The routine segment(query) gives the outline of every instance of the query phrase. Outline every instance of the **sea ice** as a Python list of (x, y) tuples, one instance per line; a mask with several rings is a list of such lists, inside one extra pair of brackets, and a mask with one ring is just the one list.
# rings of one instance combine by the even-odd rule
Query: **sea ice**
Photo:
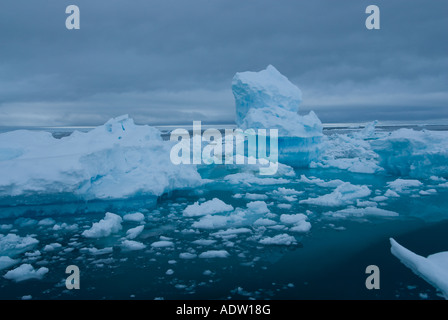
[(287, 234), (280, 234), (273, 237), (267, 237), (260, 240), (259, 243), (265, 245), (283, 245), (287, 246), (298, 243), (294, 237)]
[(121, 247), (126, 250), (132, 251), (141, 250), (146, 248), (146, 245), (140, 242), (139, 242), (132, 240), (123, 240), (121, 244)]
[(90, 229), (83, 231), (82, 235), (87, 238), (95, 238), (106, 237), (121, 230), (122, 228), (122, 218), (118, 215), (108, 212), (107, 212), (104, 219), (103, 219), (98, 222), (94, 223)]
[(198, 202), (195, 203), (186, 207), (183, 212), (183, 215), (187, 217), (191, 217), (209, 215), (222, 212), (226, 212), (234, 210), (232, 206), (225, 203), (217, 198), (212, 199), (201, 204)]
[(151, 247), (156, 248), (174, 247), (174, 243), (172, 241), (162, 240), (161, 241), (157, 241), (151, 244)]
[(402, 246), (393, 239), (390, 239), (391, 245), (391, 253), (416, 274), (436, 288), (441, 291), (445, 299), (448, 299), (448, 252), (442, 252), (430, 255), (426, 258), (418, 255)]
[(31, 236), (21, 237), (15, 234), (10, 234), (4, 235), (0, 234), (0, 256), (13, 256), (29, 250), (33, 248), (39, 241)]
[(140, 222), (144, 221), (145, 218), (143, 214), (139, 212), (134, 213), (128, 214), (127, 214), (123, 216), (123, 221), (132, 222)]
[(211, 250), (203, 252), (199, 255), (199, 258), (226, 258), (230, 256), (230, 254), (225, 250)]
[(321, 206), (341, 206), (345, 205), (352, 204), (354, 200), (368, 196), (371, 194), (371, 190), (366, 186), (354, 185), (348, 182), (345, 182), (337, 187), (332, 193), (320, 196), (316, 198), (311, 198), (304, 200), (299, 201), (300, 204), (309, 204)]
[(132, 228), (126, 231), (126, 238), (132, 240), (138, 237), (142, 232), (144, 228), (144, 226), (142, 225), (134, 228)]
[(21, 261), (17, 259), (13, 259), (7, 256), (0, 256), (0, 271), (4, 269), (6, 269), (20, 262)]
[(267, 206), (266, 202), (262, 201), (253, 201), (248, 203), (247, 204), (247, 208), (249, 213), (256, 214), (265, 214), (270, 212), (270, 211)]
[(323, 214), (329, 216), (336, 218), (345, 218), (354, 217), (356, 218), (368, 216), (387, 217), (395, 217), (399, 215), (397, 212), (381, 209), (382, 208), (373, 207), (355, 208), (352, 207), (340, 210), (334, 212), (327, 212)]
[(36, 270), (29, 264), (23, 264), (18, 267), (14, 269), (7, 272), (4, 276), (5, 279), (16, 281), (14, 282), (19, 282), (31, 279), (41, 279), (48, 273), (49, 269), (45, 267), (42, 267), (37, 270)]

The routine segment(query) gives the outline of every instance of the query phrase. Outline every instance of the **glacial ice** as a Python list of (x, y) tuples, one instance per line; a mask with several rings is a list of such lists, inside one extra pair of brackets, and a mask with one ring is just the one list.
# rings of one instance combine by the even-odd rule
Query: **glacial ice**
[(445, 299), (448, 299), (448, 252), (442, 252), (430, 255), (426, 258), (418, 255), (402, 246), (393, 239), (391, 237), (390, 241), (392, 254), (398, 258), (402, 263), (412, 270), (415, 274), (419, 276), (436, 288), (441, 291)]
[(428, 178), (432, 176), (448, 177), (448, 132), (444, 131), (429, 131), (425, 130), (419, 131), (404, 128), (392, 132), (390, 135), (371, 141), (372, 148), (380, 157), (380, 165), (389, 173), (400, 176), (406, 176), (416, 178)]
[(0, 134), (0, 197), (24, 195), (67, 194), (83, 199), (119, 199), (141, 194), (160, 195), (171, 190), (199, 186), (202, 182), (194, 165), (173, 165), (169, 158), (172, 143), (162, 140), (160, 131), (152, 127), (135, 125), (132, 119), (125, 115), (110, 120), (105, 124), (85, 133), (75, 131), (69, 136), (57, 140), (48, 132), (37, 132), (22, 130), (8, 132)]
[(298, 114), (300, 104), (302, 100), (302, 94), (299, 88), (294, 85), (273, 66), (269, 65), (266, 69), (259, 72), (246, 72), (236, 73), (232, 82), (232, 91), (235, 98), (236, 110), (236, 123), (240, 129), (277, 129), (279, 136), (278, 144), (279, 150), (279, 162), (297, 167), (306, 166), (318, 156), (320, 143), (322, 136), (322, 123), (313, 111), (303, 117)]

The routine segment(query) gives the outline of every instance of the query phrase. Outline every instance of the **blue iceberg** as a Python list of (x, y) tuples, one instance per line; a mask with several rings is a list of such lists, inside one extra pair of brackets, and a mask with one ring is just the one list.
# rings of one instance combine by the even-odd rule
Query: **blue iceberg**
[(310, 162), (316, 159), (319, 153), (319, 147), (322, 137), (322, 123), (313, 111), (303, 117), (298, 114), (300, 104), (302, 100), (302, 94), (299, 88), (293, 84), (274, 67), (270, 64), (266, 69), (259, 72), (248, 72), (236, 73), (232, 82), (232, 89), (236, 106), (236, 123), (242, 130), (253, 129), (277, 129), (279, 137), (278, 141), (279, 149), (279, 162), (298, 167), (308, 166)]

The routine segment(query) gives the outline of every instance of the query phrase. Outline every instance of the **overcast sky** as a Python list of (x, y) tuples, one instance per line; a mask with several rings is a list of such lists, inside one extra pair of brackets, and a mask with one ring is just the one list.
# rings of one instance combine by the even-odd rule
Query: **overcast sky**
[[(304, 99), (300, 113), (314, 110), (323, 122), (337, 122), (378, 120), (419, 120), (448, 118), (448, 1), (444, 0), (338, 0), (121, 0), (1, 0), (0, 5), (0, 125), (24, 126), (95, 125), (103, 123), (112, 117), (128, 113), (139, 123), (158, 124), (188, 124), (197, 119), (210, 124), (235, 122), (235, 109), (231, 86), (232, 75), (241, 71), (258, 71), (271, 64), (302, 89)], [(381, 11), (381, 30), (368, 31), (365, 27), (365, 9), (370, 4), (377, 4)], [(81, 30), (65, 29), (66, 5), (77, 4), (81, 12)]]

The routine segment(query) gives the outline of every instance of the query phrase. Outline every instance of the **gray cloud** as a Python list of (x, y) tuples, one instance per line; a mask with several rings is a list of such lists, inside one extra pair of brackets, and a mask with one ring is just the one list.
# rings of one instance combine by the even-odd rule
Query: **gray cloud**
[[(57, 0), (37, 1), (3, 0), (0, 6), (0, 125), (98, 125), (113, 116), (128, 113), (139, 123), (162, 124), (180, 124), (200, 120), (211, 123), (228, 123), (234, 121), (234, 108), (230, 85), (234, 72), (263, 69), (271, 63), (302, 89), (304, 96), (302, 111), (315, 110), (324, 122), (351, 121), (448, 118), (447, 98), (448, 78), (448, 43), (446, 39), (448, 24), (446, 1), (374, 0), (381, 10), (381, 31), (369, 31), (364, 27), (365, 9), (372, 1), (348, 0), (335, 1), (329, 0), (213, 0), (136, 0), (129, 2), (114, 0)], [(65, 7), (70, 4), (79, 5), (81, 12), (81, 29), (74, 31), (65, 30)]]

